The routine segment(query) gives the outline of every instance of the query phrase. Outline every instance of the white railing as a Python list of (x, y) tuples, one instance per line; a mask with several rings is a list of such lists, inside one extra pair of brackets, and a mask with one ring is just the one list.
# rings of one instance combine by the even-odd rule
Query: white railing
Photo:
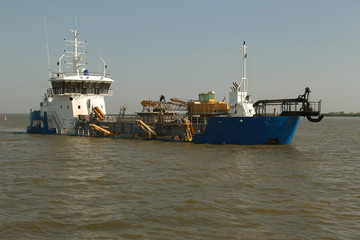
[(108, 78), (110, 78), (110, 74), (98, 73), (90, 72), (86, 74), (83, 73), (79, 74), (76, 72), (59, 72), (57, 73), (52, 73), (52, 77), (55, 78), (62, 76), (102, 76)]
[[(186, 115), (175, 115), (163, 116), (159, 115), (149, 116), (141, 116), (137, 115), (133, 114), (135, 115), (106, 115), (106, 121), (126, 123), (135, 123), (138, 121), (136, 120), (141, 120), (147, 124), (158, 123), (159, 123), (167, 125), (180, 125), (184, 118), (187, 118)], [(188, 116), (188, 118), (193, 125), (205, 125), (209, 122), (210, 116)]]

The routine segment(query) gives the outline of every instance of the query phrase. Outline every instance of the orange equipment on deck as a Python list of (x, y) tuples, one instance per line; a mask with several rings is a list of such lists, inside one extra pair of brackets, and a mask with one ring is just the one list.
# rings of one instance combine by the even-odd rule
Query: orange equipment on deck
[(90, 127), (93, 129), (97, 130), (97, 131), (105, 136), (114, 136), (114, 134), (110, 131), (108, 130), (111, 130), (106, 128), (108, 127), (101, 127), (94, 124), (90, 124)]
[(182, 124), (181, 122), (181, 125), (183, 133), (182, 140), (185, 141), (192, 141), (194, 135), (194, 131), (193, 127), (191, 123), (187, 118)]
[(100, 108), (96, 106), (96, 107), (93, 108), (93, 109), (95, 116), (95, 120), (97, 121), (101, 121), (105, 118), (105, 114), (102, 112)]
[(157, 134), (154, 129), (154, 128), (146, 124), (141, 120), (137, 120), (137, 123), (139, 127), (141, 127), (147, 136), (149, 140), (150, 139), (154, 138), (158, 135)]
[(229, 109), (229, 105), (227, 103), (221, 102), (215, 102), (215, 93), (214, 91), (210, 91), (206, 93), (200, 93), (199, 96), (199, 101), (192, 101), (188, 103), (188, 114), (191, 115), (200, 115), (204, 116), (219, 115), (225, 115), (227, 114)]

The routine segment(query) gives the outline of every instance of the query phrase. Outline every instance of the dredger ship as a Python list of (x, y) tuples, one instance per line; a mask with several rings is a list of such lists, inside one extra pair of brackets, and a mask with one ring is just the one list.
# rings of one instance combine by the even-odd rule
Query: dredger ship
[[(126, 107), (123, 107), (119, 114), (107, 114), (104, 97), (112, 95), (111, 85), (113, 81), (107, 72), (105, 61), (101, 58), (104, 65), (102, 73), (89, 72), (83, 63), (86, 53), (78, 50), (88, 42), (78, 40), (78, 31), (72, 30), (73, 40), (64, 40), (73, 47), (70, 51), (66, 50), (57, 63), (59, 71), (50, 73), (50, 81), (52, 86), (45, 93), (39, 110), (30, 110), (30, 124), (27, 128), (28, 133), (69, 135), (76, 136), (100, 136), (133, 139), (155, 139), (171, 141), (181, 141), (195, 143), (252, 145), (257, 144), (290, 144), (302, 115), (312, 122), (319, 122), (323, 117), (320, 112), (321, 108), (321, 101), (315, 102), (309, 102), (310, 89), (306, 88), (305, 93), (295, 98), (285, 99), (260, 100), (254, 103), (247, 92), (248, 82), (246, 70), (247, 54), (247, 48), (245, 41), (241, 47), (243, 55), (243, 70), (242, 77), (239, 83), (233, 81), (228, 103), (223, 101), (215, 102), (215, 91), (207, 91), (199, 94), (197, 100), (185, 100), (177, 98), (171, 98), (168, 102), (162, 94), (158, 101), (142, 100), (143, 111), (133, 114), (125, 114)], [(62, 67), (70, 65), (71, 71), (65, 72)]]

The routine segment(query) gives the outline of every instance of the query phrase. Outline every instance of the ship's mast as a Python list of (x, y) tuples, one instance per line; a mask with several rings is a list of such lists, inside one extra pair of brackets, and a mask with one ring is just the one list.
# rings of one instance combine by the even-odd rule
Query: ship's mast
[(70, 30), (73, 34), (74, 40), (69, 40), (63, 39), (66, 41), (64, 42), (70, 43), (73, 48), (73, 52), (69, 51), (64, 51), (69, 54), (72, 55), (72, 63), (70, 62), (65, 62), (65, 64), (72, 64), (72, 72), (77, 74), (78, 76), (80, 72), (79, 71), (80, 67), (86, 65), (86, 63), (81, 63), (84, 58), (85, 58), (86, 52), (79, 52), (78, 49), (79, 46), (83, 47), (87, 42), (88, 41), (79, 41), (78, 38), (78, 33), (76, 28), (71, 30)]
[(240, 92), (241, 90), (241, 86), (243, 87), (242, 92), (247, 92), (247, 88), (248, 82), (246, 68), (247, 57), (247, 53), (246, 50), (248, 46), (247, 47), (244, 40), (242, 48), (241, 49), (243, 52), (243, 74), (240, 84)]
[(77, 40), (78, 32), (77, 34), (77, 29), (75, 28), (74, 30), (70, 30), (74, 33), (74, 46), (73, 63), (73, 72), (77, 72), (77, 74), (79, 74), (78, 65), (80, 58), (79, 60), (77, 49), (78, 44)]

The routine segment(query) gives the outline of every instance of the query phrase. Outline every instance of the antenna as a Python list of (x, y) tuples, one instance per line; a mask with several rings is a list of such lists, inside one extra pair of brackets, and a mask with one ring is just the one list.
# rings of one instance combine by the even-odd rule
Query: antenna
[(103, 74), (105, 78), (106, 75), (106, 70), (107, 66), (103, 58), (101, 57), (99, 58), (103, 61), (104, 67), (104, 71)]
[(247, 47), (245, 41), (243, 41), (243, 47), (242, 45), (243, 53), (243, 78), (245, 79), (247, 78), (246, 74), (247, 76), (246, 72), (247, 74), (246, 69), (246, 63), (247, 53), (246, 51)]
[(46, 19), (44, 15), (44, 25), (46, 37), (46, 43), (47, 51), (48, 65), (49, 77), (51, 77), (50, 61), (49, 52), (48, 41), (47, 28), (46, 23)]

